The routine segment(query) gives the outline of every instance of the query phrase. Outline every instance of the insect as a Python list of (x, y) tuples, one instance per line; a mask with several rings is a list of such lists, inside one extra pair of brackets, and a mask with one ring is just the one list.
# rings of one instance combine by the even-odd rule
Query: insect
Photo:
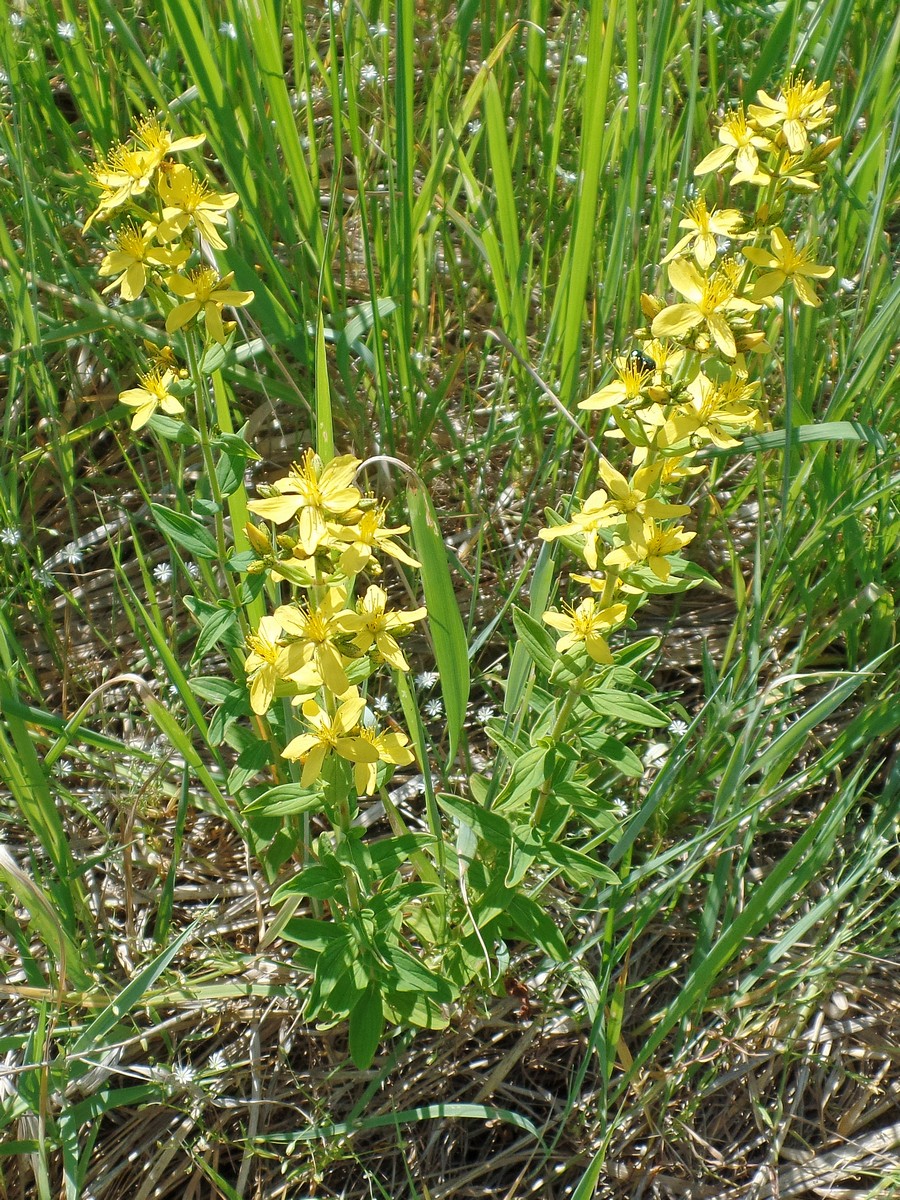
[(657, 366), (653, 359), (640, 350), (633, 348), (628, 357), (630, 362), (640, 370), (642, 374), (654, 372)]

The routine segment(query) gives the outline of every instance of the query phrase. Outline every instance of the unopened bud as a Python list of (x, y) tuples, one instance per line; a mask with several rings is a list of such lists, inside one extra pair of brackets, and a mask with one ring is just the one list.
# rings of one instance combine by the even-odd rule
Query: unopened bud
[(664, 307), (664, 302), (656, 297), (646, 293), (641, 293), (640, 300), (640, 305), (642, 312), (648, 321), (652, 322), (653, 320)]
[(271, 543), (268, 535), (266, 531), (251, 522), (247, 522), (244, 527), (244, 531), (248, 541), (253, 550), (262, 555), (271, 553), (272, 549)]

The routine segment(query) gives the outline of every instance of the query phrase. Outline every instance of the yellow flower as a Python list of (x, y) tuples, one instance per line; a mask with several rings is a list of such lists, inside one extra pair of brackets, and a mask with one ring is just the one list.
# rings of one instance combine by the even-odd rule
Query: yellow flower
[(732, 238), (738, 236), (743, 217), (737, 209), (715, 209), (708, 211), (704, 197), (700, 196), (688, 204), (685, 218), (680, 221), (679, 228), (685, 228), (692, 231), (680, 239), (671, 252), (661, 260), (664, 265), (679, 257), (687, 248), (691, 247), (694, 257), (701, 268), (707, 269), (715, 259), (717, 251), (717, 236)]
[(684, 259), (678, 259), (669, 265), (669, 279), (672, 285), (688, 302), (666, 306), (654, 319), (651, 327), (654, 337), (683, 337), (699, 325), (705, 325), (712, 339), (722, 354), (733, 359), (737, 353), (734, 334), (724, 314), (730, 311), (753, 311), (757, 307), (735, 295), (734, 284), (726, 265), (709, 276), (702, 276), (694, 264)]
[(420, 568), (421, 564), (407, 553), (394, 539), (410, 531), (408, 525), (390, 528), (385, 525), (385, 508), (381, 506), (363, 512), (356, 523), (351, 525), (330, 525), (330, 532), (335, 541), (350, 543), (341, 556), (339, 562), (340, 570), (348, 575), (355, 575), (366, 569), (377, 572), (381, 569), (372, 556), (374, 551), (381, 551), (414, 568)]
[(605, 521), (607, 525), (617, 522), (624, 516), (632, 540), (640, 536), (644, 518), (672, 518), (690, 513), (690, 506), (682, 504), (670, 504), (649, 495), (650, 490), (656, 487), (661, 477), (663, 462), (639, 468), (635, 473), (631, 483), (606, 460), (602, 459), (599, 465), (599, 471), (610, 492)]
[(749, 177), (756, 174), (759, 163), (757, 151), (768, 149), (771, 142), (747, 125), (743, 105), (726, 115), (718, 131), (719, 146), (708, 154), (694, 169), (694, 175), (702, 175), (712, 171), (719, 171), (734, 158), (738, 171)]
[(561, 612), (550, 610), (543, 614), (543, 621), (563, 634), (556, 642), (556, 650), (562, 654), (571, 648), (583, 645), (591, 659), (600, 664), (608, 665), (613, 663), (613, 656), (603, 635), (620, 623), (627, 615), (627, 605), (619, 603), (601, 608), (592, 596), (581, 601), (577, 608), (566, 606), (567, 611)]
[(166, 317), (166, 330), (171, 333), (183, 327), (202, 311), (204, 315), (207, 331), (219, 344), (226, 341), (226, 330), (221, 317), (223, 306), (240, 307), (249, 303), (255, 294), (251, 291), (240, 291), (229, 288), (235, 273), (220, 277), (215, 268), (200, 266), (189, 272), (187, 276), (171, 275), (166, 279), (167, 286), (177, 295), (183, 298), (183, 303), (176, 305)]
[(84, 229), (86, 233), (96, 218), (104, 216), (114, 209), (119, 207), (135, 196), (141, 195), (151, 184), (157, 165), (155, 156), (147, 150), (139, 150), (120, 144), (112, 149), (106, 159), (100, 159), (90, 170), (94, 184), (101, 188), (101, 197), (98, 205), (85, 222)]
[(338, 618), (347, 615), (344, 593), (338, 588), (330, 588), (325, 597), (315, 608), (287, 605), (278, 606), (274, 613), (284, 632), (299, 639), (293, 644), (300, 648), (300, 661), (304, 664), (313, 662), (325, 686), (336, 695), (342, 696), (350, 686), (344, 667), (345, 658), (337, 642), (345, 635)]
[(388, 597), (385, 591), (376, 585), (370, 585), (364, 597), (357, 602), (357, 612), (346, 611), (335, 618), (335, 625), (342, 631), (353, 636), (354, 645), (363, 653), (367, 653), (374, 643), (379, 656), (397, 670), (408, 671), (409, 666), (394, 636), (394, 632), (408, 632), (413, 622), (423, 619), (428, 614), (425, 606), (411, 611), (386, 611)]
[(171, 133), (157, 117), (153, 116), (142, 120), (135, 129), (133, 139), (144, 150), (155, 156), (157, 165), (169, 154), (195, 148), (204, 143), (206, 139), (205, 134), (191, 135), (173, 138)]
[(408, 737), (402, 732), (379, 733), (373, 728), (361, 724), (358, 730), (359, 737), (362, 741), (370, 743), (378, 753), (378, 757), (375, 761), (359, 759), (354, 764), (354, 781), (358, 792), (368, 795), (373, 794), (376, 788), (377, 770), (378, 761), (384, 762), (397, 766), (406, 766), (414, 761), (414, 755), (408, 748)]
[(814, 243), (799, 248), (791, 242), (780, 228), (774, 228), (771, 234), (772, 254), (758, 247), (747, 247), (741, 252), (755, 265), (769, 270), (757, 280), (751, 295), (754, 300), (761, 300), (777, 292), (789, 281), (793, 286), (795, 293), (804, 305), (818, 307), (820, 303), (808, 278), (828, 279), (834, 272), (835, 267), (816, 264), (812, 260), (815, 249)]
[(161, 172), (158, 183), (158, 191), (164, 206), (159, 236), (164, 241), (180, 236), (188, 225), (192, 224), (213, 249), (225, 249), (226, 245), (215, 228), (227, 225), (227, 212), (238, 203), (237, 193), (218, 193), (210, 190), (194, 173), (189, 167), (179, 164), (170, 164), (169, 168)]
[(598, 489), (587, 498), (580, 512), (576, 513), (569, 522), (539, 530), (538, 536), (545, 541), (551, 541), (557, 538), (574, 535), (585, 537), (583, 553), (588, 566), (593, 570), (597, 568), (598, 558), (597, 548), (598, 530), (606, 524), (605, 518), (608, 512), (607, 493), (602, 489)]
[(779, 127), (791, 154), (801, 154), (808, 149), (808, 132), (827, 123), (836, 108), (825, 104), (831, 86), (829, 81), (817, 86), (800, 75), (788, 75), (778, 98), (773, 99), (761, 90), (757, 94), (760, 104), (749, 106), (749, 115), (758, 128), (767, 129)]
[(675, 553), (690, 542), (695, 536), (695, 532), (687, 532), (679, 525), (672, 529), (662, 529), (652, 518), (644, 522), (638, 537), (608, 553), (604, 559), (604, 564), (626, 570), (645, 561), (653, 573), (661, 582), (667, 582), (671, 573), (671, 566), (666, 556)]
[(104, 288), (102, 294), (106, 294), (119, 286), (123, 300), (131, 301), (140, 297), (146, 285), (148, 265), (178, 268), (188, 259), (190, 251), (186, 248), (171, 249), (155, 244), (155, 227), (147, 221), (141, 231), (133, 222), (129, 222), (115, 233), (117, 248), (105, 256), (99, 269), (100, 276), (117, 275), (116, 279)]
[(333, 519), (356, 520), (360, 514), (355, 511), (362, 497), (360, 491), (352, 484), (361, 461), (350, 455), (334, 458), (326, 466), (312, 449), (308, 449), (301, 462), (293, 464), (288, 475), (275, 481), (272, 487), (278, 494), (248, 503), (248, 507), (254, 514), (281, 524), (298, 515), (300, 547), (305, 555), (312, 556), (329, 534), (328, 522)]
[(256, 632), (247, 635), (247, 647), (250, 652), (245, 660), (244, 667), (248, 677), (252, 712), (263, 715), (269, 711), (279, 681), (285, 680), (290, 676), (293, 683), (302, 691), (314, 691), (321, 683), (318, 673), (308, 665), (303, 674), (302, 647), (296, 643), (285, 646), (280, 644), (278, 640), (283, 632), (281, 623), (276, 616), (265, 615), (261, 618)]
[[(312, 728), (309, 732), (301, 734), (291, 740), (282, 752), (282, 756), (290, 760), (300, 760), (303, 764), (301, 785), (309, 788), (319, 777), (326, 758), (333, 753), (356, 764), (376, 764), (380, 759), (380, 752), (371, 739), (363, 736), (358, 723), (365, 707), (365, 700), (354, 687), (332, 717), (312, 698), (302, 705), (302, 714)], [(368, 783), (368, 771), (364, 779)]]
[(643, 390), (652, 378), (653, 372), (636, 356), (623, 356), (616, 359), (614, 365), (619, 377), (577, 405), (582, 410), (604, 410), (615, 406), (630, 407), (647, 401)]
[(169, 391), (174, 378), (173, 371), (154, 368), (139, 376), (141, 387), (126, 390), (119, 395), (119, 401), (136, 410), (130, 423), (133, 430), (139, 429), (146, 425), (158, 409), (169, 415), (181, 415), (185, 410), (180, 400)]
[(762, 430), (762, 420), (758, 411), (753, 405), (754, 393), (760, 382), (749, 383), (739, 376), (734, 376), (723, 385), (716, 384), (701, 373), (687, 386), (691, 399), (689, 403), (678, 407), (666, 423), (659, 435), (659, 445), (663, 450), (683, 445), (693, 450), (711, 444), (721, 448), (730, 448), (740, 444), (733, 434)]

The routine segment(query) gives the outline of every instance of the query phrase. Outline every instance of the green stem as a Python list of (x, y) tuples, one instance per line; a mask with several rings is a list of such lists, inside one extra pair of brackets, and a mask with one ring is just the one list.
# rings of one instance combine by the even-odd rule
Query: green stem
[(196, 402), (195, 407), (204, 465), (215, 507), (214, 522), (215, 537), (219, 561), (229, 598), (237, 615), (244, 637), (250, 632), (247, 617), (234, 579), (227, 570), (228, 548), (225, 534), (224, 511), (224, 500), (216, 471), (216, 466), (211, 444), (210, 426), (207, 411), (209, 392), (207, 380), (201, 372), (195, 336), (190, 335), (185, 339), (190, 372), (194, 385)]
[[(580, 699), (582, 686), (592, 673), (594, 668), (592, 663), (570, 686), (560, 708), (549, 736), (549, 741), (555, 746), (561, 739), (568, 724), (571, 713), (578, 699)], [(540, 824), (550, 795), (551, 779), (547, 777), (541, 787), (530, 824), (533, 829)]]

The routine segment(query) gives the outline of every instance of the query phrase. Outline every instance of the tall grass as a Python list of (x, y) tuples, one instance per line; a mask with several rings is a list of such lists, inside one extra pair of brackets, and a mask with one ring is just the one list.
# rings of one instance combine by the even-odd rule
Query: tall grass
[[(518, 5), (292, 4), (153, 0), (125, 10), (110, 0), (11, 7), (1, 0), (0, 363), (6, 396), (0, 433), (0, 726), (2, 926), (10, 1019), (0, 1034), (16, 1073), (0, 1104), (11, 1174), (41, 1196), (184, 1195), (173, 1161), (194, 1174), (196, 1195), (249, 1196), (267, 1180), (310, 1189), (316, 1176), (335, 1194), (450, 1195), (475, 1181), (507, 1195), (594, 1196), (597, 1182), (630, 1197), (653, 1170), (719, 1187), (786, 1169), (779, 1148), (819, 1147), (814, 1122), (848, 1137), (883, 1113), (866, 1089), (897, 1087), (895, 1063), (880, 1077), (869, 1058), (832, 1063), (807, 1028), (843, 988), (864, 1017), (885, 1013), (887, 986), (872, 965), (897, 953), (898, 664), (896, 655), (898, 354), (897, 198), (900, 193), (900, 17), (887, 6), (842, 0), (762, 6), (636, 1)], [(296, 1004), (300, 981), (284, 976), (259, 879), (229, 848), (231, 751), (208, 733), (209, 710), (187, 682), (197, 631), (192, 557), (161, 545), (148, 503), (186, 506), (184, 481), (201, 471), (189, 447), (130, 438), (114, 398), (134, 381), (150, 310), (109, 308), (99, 295), (96, 251), (80, 234), (90, 200), (85, 165), (146, 112), (165, 111), (177, 132), (201, 129), (242, 209), (225, 266), (256, 294), (244, 349), (226, 369), (218, 406), (236, 429), (248, 419), (266, 451), (262, 480), (312, 436), (316, 396), (329, 395), (337, 449), (402, 456), (428, 484), (452, 558), (474, 672), (462, 766), (474, 772), (486, 747), (476, 710), (503, 701), (515, 717), (528, 708), (528, 682), (504, 598), (522, 588), (538, 608), (553, 585), (549, 550), (530, 558), (543, 507), (593, 484), (587, 422), (574, 405), (604, 380), (612, 352), (629, 346), (642, 292), (653, 287), (719, 107), (777, 82), (791, 65), (834, 82), (841, 148), (818, 207), (819, 260), (837, 264), (834, 286), (790, 331), (790, 375), (768, 380), (793, 429), (714, 463), (715, 492), (700, 515), (706, 561), (722, 590), (647, 619), (668, 632), (654, 675), (688, 732), (662, 733), (611, 860), (622, 882), (556, 904), (571, 953), (567, 964), (520, 963), (536, 1012), (569, 1018), (579, 1031), (544, 1102), (528, 1091), (527, 1045), (500, 1040), (487, 1091), (461, 1015), (453, 1014), (457, 1059), (477, 1080), (443, 1108), (446, 1040), (426, 1052), (397, 1040), (370, 1078), (329, 1084), (310, 1065), (333, 1052), (309, 1035), (306, 1076), (289, 1048), (271, 1056), (251, 1029), (266, 1004)], [(139, 1110), (160, 1123), (139, 1175), (112, 1151), (109, 1131)], [(229, 1103), (210, 1108), (214, 1027), (190, 1028), (197, 1006), (209, 1005), (240, 1051), (224, 1071)], [(429, 1157), (428, 1126), (477, 1129), (470, 1174)], [(832, 1101), (854, 1069), (862, 1090), (837, 1112)], [(440, 721), (422, 729), (446, 764)], [(198, 850), (201, 815), (222, 831)], [(775, 1065), (764, 1079), (748, 1067), (754, 1053)], [(175, 1071), (190, 1058), (201, 1074), (184, 1082)], [(217, 926), (216, 906), (246, 890)], [(769, 340), (785, 334), (773, 312)]]

